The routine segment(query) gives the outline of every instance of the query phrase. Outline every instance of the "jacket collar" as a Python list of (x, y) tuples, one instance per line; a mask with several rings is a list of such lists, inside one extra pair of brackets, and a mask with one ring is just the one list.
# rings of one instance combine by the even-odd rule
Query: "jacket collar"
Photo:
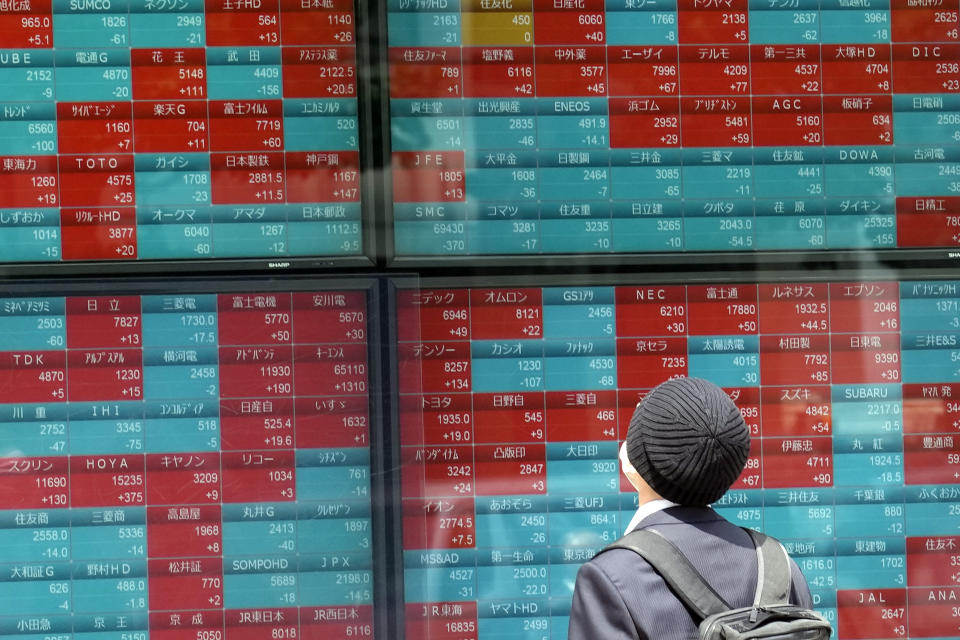
[(660, 525), (697, 523), (718, 521), (724, 519), (710, 507), (673, 506), (665, 509), (656, 511), (641, 520), (636, 529)]

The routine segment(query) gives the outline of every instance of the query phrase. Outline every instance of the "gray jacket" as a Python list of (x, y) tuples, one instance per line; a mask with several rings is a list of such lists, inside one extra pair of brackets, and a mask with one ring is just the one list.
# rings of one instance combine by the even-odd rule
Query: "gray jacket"
[[(697, 627), (685, 605), (676, 598), (662, 579), (643, 558), (631, 551), (616, 549), (600, 554), (582, 566), (578, 572), (570, 615), (568, 640), (687, 640), (697, 637)], [(636, 529), (653, 526), (678, 547), (713, 588), (733, 607), (749, 606), (753, 601), (757, 575), (756, 553), (748, 534), (709, 508), (678, 506), (654, 513), (642, 520)], [(791, 603), (811, 608), (811, 594), (799, 568), (791, 559), (792, 579)]]

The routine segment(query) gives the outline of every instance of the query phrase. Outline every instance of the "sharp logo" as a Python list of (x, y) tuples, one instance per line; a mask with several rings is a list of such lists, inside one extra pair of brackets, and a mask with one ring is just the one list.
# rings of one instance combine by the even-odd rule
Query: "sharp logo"
[(268, 262), (268, 268), (286, 268), (290, 267), (291, 262)]

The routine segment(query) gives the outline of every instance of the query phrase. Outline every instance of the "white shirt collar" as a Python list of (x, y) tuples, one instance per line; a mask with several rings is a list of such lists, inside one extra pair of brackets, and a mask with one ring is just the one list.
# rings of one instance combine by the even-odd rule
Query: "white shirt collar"
[(663, 510), (677, 505), (678, 504), (662, 498), (650, 501), (645, 503), (639, 507), (631, 519), (624, 532), (624, 534), (628, 533), (638, 526), (640, 522), (648, 516)]

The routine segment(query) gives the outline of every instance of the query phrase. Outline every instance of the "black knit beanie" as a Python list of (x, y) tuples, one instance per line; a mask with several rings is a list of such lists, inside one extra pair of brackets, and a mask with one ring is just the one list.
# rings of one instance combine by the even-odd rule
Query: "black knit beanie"
[(697, 378), (679, 378), (662, 383), (651, 391), (637, 407), (630, 421), (626, 442), (628, 459), (642, 478), (663, 498), (679, 504), (693, 506), (707, 505), (719, 499), (740, 476), (749, 453), (750, 434), (741, 413), (726, 393), (711, 382)]

